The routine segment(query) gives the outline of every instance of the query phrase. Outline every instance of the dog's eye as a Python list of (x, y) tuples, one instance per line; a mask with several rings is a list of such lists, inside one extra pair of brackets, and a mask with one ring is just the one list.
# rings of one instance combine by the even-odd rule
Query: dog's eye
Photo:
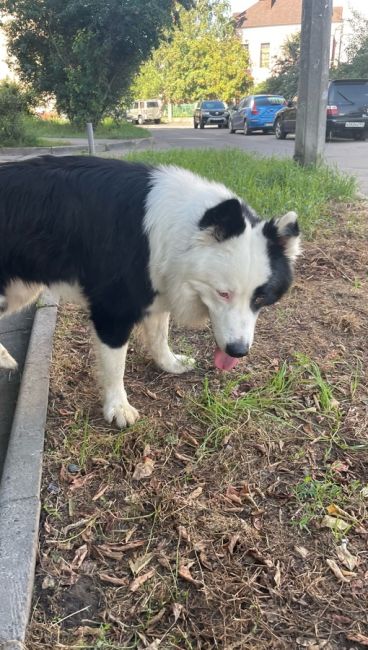
[(217, 291), (218, 295), (225, 300), (230, 300), (231, 296), (231, 293), (229, 292)]
[(254, 300), (254, 305), (260, 307), (263, 303), (263, 297), (261, 296), (257, 296)]

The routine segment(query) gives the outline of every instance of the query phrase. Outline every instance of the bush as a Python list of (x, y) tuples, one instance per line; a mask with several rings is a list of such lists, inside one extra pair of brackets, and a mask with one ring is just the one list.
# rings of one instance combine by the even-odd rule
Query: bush
[(24, 123), (24, 118), (27, 113), (30, 100), (29, 94), (22, 90), (19, 85), (8, 80), (0, 82), (0, 146), (10, 146), (25, 143), (26, 137)]

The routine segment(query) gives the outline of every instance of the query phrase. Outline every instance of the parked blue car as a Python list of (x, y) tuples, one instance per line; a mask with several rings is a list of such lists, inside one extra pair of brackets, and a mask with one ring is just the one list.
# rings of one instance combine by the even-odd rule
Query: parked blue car
[(282, 107), (287, 105), (285, 98), (280, 95), (261, 94), (263, 95), (250, 95), (241, 100), (239, 104), (233, 108), (229, 118), (229, 130), (231, 134), (241, 130), (245, 135), (249, 135), (254, 131), (262, 131), (266, 133), (272, 132), (275, 115)]

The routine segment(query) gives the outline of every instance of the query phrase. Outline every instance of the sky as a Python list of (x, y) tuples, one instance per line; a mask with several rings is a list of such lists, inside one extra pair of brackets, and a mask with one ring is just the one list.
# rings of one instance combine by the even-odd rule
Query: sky
[[(368, 17), (368, 0), (333, 0), (334, 6), (339, 6), (350, 7), (357, 10), (364, 15)], [(256, 3), (257, 0), (231, 0), (231, 7), (233, 12), (237, 12), (242, 11), (246, 9), (250, 6)]]

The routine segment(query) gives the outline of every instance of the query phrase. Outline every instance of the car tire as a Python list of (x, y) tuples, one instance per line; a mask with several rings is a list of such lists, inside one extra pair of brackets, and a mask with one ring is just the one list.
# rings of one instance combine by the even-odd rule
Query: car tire
[(204, 129), (204, 122), (201, 120), (199, 123), (199, 125), (200, 129)]
[(221, 129), (223, 128), (223, 124), (218, 124), (218, 128)]
[(286, 133), (285, 133), (280, 119), (277, 119), (275, 123), (275, 135), (277, 139), (282, 140), (286, 139)]
[(353, 139), (356, 141), (365, 141), (367, 139), (367, 135), (363, 132), (364, 133), (354, 133), (353, 135)]
[(161, 123), (161, 119), (159, 118), (157, 119), (155, 119), (154, 122), (156, 124), (160, 124)]
[(137, 122), (139, 125), (143, 125), (144, 124), (144, 120), (143, 116), (139, 115), (141, 116), (138, 116)]
[(243, 134), (247, 136), (251, 135), (252, 131), (248, 128), (247, 122), (245, 119), (243, 129)]
[(194, 118), (193, 123), (194, 129), (197, 129), (198, 128), (198, 124)]
[(229, 132), (230, 134), (234, 134), (235, 132), (235, 128), (234, 130), (232, 122), (230, 119), (228, 124)]

